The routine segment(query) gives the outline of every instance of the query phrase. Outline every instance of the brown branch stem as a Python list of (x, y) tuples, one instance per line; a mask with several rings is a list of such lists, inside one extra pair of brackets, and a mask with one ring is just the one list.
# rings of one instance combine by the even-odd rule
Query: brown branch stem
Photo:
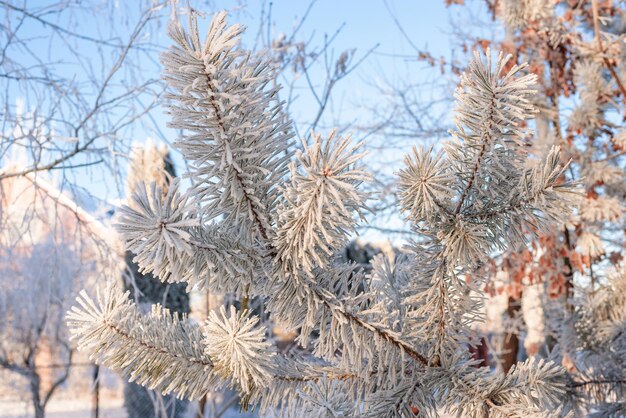
[(605, 52), (599, 27), (599, 19), (598, 4), (597, 0), (592, 0), (593, 22), (595, 36), (599, 51), (602, 56), (602, 59), (604, 63), (612, 77), (615, 81), (622, 95), (622, 102), (626, 105), (626, 87), (624, 86), (615, 70), (614, 65), (610, 61), (604, 54)]

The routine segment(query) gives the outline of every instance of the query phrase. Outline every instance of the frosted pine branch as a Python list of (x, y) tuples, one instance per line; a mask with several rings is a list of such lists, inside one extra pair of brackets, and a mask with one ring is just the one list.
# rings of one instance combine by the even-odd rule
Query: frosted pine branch
[(192, 11), (190, 18), (190, 33), (185, 32), (178, 22), (170, 24), (169, 33), (176, 44), (162, 56), (166, 81), (170, 87), (168, 107), (172, 120), (169, 126), (186, 131), (185, 138), (175, 144), (194, 168), (189, 175), (193, 182), (191, 195), (196, 203), (207, 205), (205, 215), (210, 219), (223, 213), (232, 224), (244, 221), (255, 225), (257, 234), (271, 231), (271, 216), (277, 196), (276, 189), (287, 172), (291, 131), (291, 127), (284, 116), (281, 103), (277, 99), (278, 88), (269, 86), (275, 75), (270, 64), (236, 47), (243, 28), (237, 25), (226, 27), (226, 13), (220, 13), (213, 18), (205, 43), (200, 42), (196, 17)]
[(96, 363), (103, 364), (127, 377), (131, 381), (165, 393), (175, 392), (178, 396), (199, 399), (221, 382), (213, 372), (213, 362), (204, 352), (200, 327), (184, 318), (179, 319), (177, 315), (172, 315), (165, 309), (155, 306), (150, 314), (144, 316), (129, 299), (127, 293), (122, 293), (118, 287), (111, 285), (98, 290), (95, 301), (83, 291), (77, 300), (79, 306), (74, 306), (67, 316), (73, 339), (77, 340), (79, 349), (88, 353)]
[(355, 230), (357, 216), (363, 219), (366, 195), (358, 190), (358, 186), (370, 176), (357, 164), (364, 154), (357, 151), (361, 144), (354, 146), (350, 144), (350, 138), (340, 138), (334, 130), (325, 141), (318, 135), (312, 135), (313, 144), (309, 147), (303, 140), (304, 151), (297, 156), (297, 163), (291, 166), (291, 181), (283, 192), (283, 200), (278, 209), (278, 231), (275, 245), (282, 263), (292, 272), (302, 269), (309, 274), (315, 266), (327, 264), (330, 258), (347, 243), (348, 236)]
[(137, 254), (134, 260), (140, 266), (141, 271), (152, 273), (163, 281), (180, 282), (188, 282), (189, 288), (208, 289), (225, 292), (239, 292), (243, 286), (251, 282), (260, 259), (258, 251), (253, 245), (234, 235), (227, 233), (230, 225), (216, 224), (202, 227), (187, 202), (186, 196), (180, 194), (176, 180), (169, 188), (165, 197), (162, 189), (152, 183), (149, 194), (144, 185), (137, 185), (129, 206), (122, 206), (118, 219), (118, 228), (125, 240), (127, 248)]
[[(204, 328), (186, 318), (181, 318), (156, 304), (149, 314), (140, 312), (136, 305), (115, 284), (97, 289), (96, 298), (90, 297), (83, 291), (77, 301), (79, 306), (74, 306), (67, 316), (68, 324), (72, 331), (72, 339), (77, 341), (79, 350), (87, 352), (97, 364), (103, 364), (133, 381), (149, 388), (191, 399), (199, 399), (207, 393), (224, 385), (235, 386), (247, 394), (254, 388), (256, 393), (265, 391), (279, 397), (287, 384), (291, 391), (328, 377), (338, 380), (349, 380), (355, 378), (325, 363), (311, 363), (303, 359), (286, 358), (276, 354), (265, 339), (265, 328), (256, 328), (258, 318), (249, 318), (246, 312), (236, 312), (232, 307), (229, 315), (222, 309), (220, 315), (212, 313)], [(274, 398), (269, 406), (275, 406), (281, 401)]]
[[(123, 313), (131, 318), (118, 329), (129, 329), (133, 320), (154, 335), (155, 344), (145, 347), (143, 331), (92, 334), (92, 329), (107, 329), (97, 304), (69, 315), (82, 347), (106, 364), (124, 373), (149, 373), (143, 383), (195, 397), (202, 394), (204, 383), (186, 381), (185, 363), (191, 371), (199, 358), (207, 363), (200, 380), (236, 387), (249, 403), (269, 412), (277, 408), (286, 414), (392, 416), (407, 416), (417, 408), (425, 417), (442, 408), (478, 417), (490, 411), (496, 416), (514, 405), (519, 414), (547, 411), (562, 392), (562, 368), (551, 362), (519, 365), (506, 375), (495, 375), (487, 368), (476, 368), (466, 349), (471, 340), (471, 324), (481, 320), (482, 276), (476, 271), (491, 252), (517, 242), (525, 225), (552, 225), (568, 215), (573, 185), (559, 180), (563, 169), (556, 149), (529, 170), (524, 123), (535, 113), (529, 99), (535, 76), (522, 74), (523, 65), (504, 72), (509, 58), (476, 55), (458, 88), (454, 137), (440, 152), (415, 149), (400, 174), (401, 204), (419, 237), (402, 257), (375, 260), (374, 275), (366, 275), (357, 265), (340, 263), (335, 256), (364, 216), (367, 195), (358, 189), (369, 177), (361, 165), (361, 146), (333, 132), (327, 137), (314, 133), (292, 162), (291, 127), (273, 86), (274, 71), (262, 57), (254, 57), (238, 47), (239, 26), (227, 27), (224, 14), (215, 15), (205, 42), (201, 42), (193, 12), (189, 32), (174, 23), (169, 32), (176, 45), (163, 55), (173, 126), (184, 131), (177, 145), (190, 164), (191, 187), (183, 193), (176, 182), (166, 192), (153, 185), (150, 194), (140, 187), (130, 207), (122, 209), (119, 230), (142, 267), (171, 282), (185, 281), (191, 287), (262, 297), (265, 309), (285, 327), (298, 332), (297, 341), (312, 352), (303, 359), (275, 354), (263, 325), (234, 308), (211, 314), (205, 328), (193, 328), (193, 341), (180, 337), (192, 348), (180, 351), (179, 365), (160, 380), (139, 361), (121, 364), (116, 360), (129, 358), (126, 347), (117, 343), (125, 338), (135, 354), (149, 356), (169, 345), (171, 330), (161, 336), (151, 324), (168, 323), (159, 312), (143, 319), (115, 296), (114, 316), (119, 322)], [(113, 344), (96, 345), (99, 337), (114, 339)]]
[[(525, 66), (514, 66), (505, 73), (504, 69), (509, 57), (501, 56), (493, 63), (488, 51), (485, 64), (477, 52), (456, 93), (457, 100), (454, 139), (446, 145), (445, 151), (435, 162), (430, 151), (414, 151), (414, 158), (406, 158), (407, 167), (400, 172), (402, 204), (410, 219), (417, 222), (417, 231), (432, 240), (426, 245), (415, 245), (413, 250), (421, 261), (416, 266), (420, 280), (432, 285), (418, 291), (414, 297), (423, 301), (415, 310), (423, 320), (418, 327), (423, 335), (437, 335), (430, 352), (440, 361), (451, 356), (460, 344), (468, 343), (467, 324), (480, 319), (478, 313), (482, 302), (478, 288), (481, 278), (474, 276), (475, 283), (467, 284), (462, 276), (484, 261), (492, 250), (504, 248), (522, 235), (524, 222), (536, 224), (543, 216), (554, 222), (557, 218), (565, 220), (561, 198), (573, 193), (573, 183), (554, 187), (561, 169), (556, 151), (551, 154), (542, 171), (532, 172), (533, 180), (542, 184), (544, 194), (550, 189), (549, 199), (539, 199), (539, 192), (520, 189), (513, 193), (512, 186), (521, 183), (525, 175), (523, 164), (527, 155), (523, 125), (535, 112), (529, 99), (535, 79), (533, 75), (517, 76)], [(514, 212), (521, 191), (534, 197), (523, 209), (523, 215)], [(494, 216), (477, 219), (476, 214), (489, 212)]]
[(136, 262), (148, 271), (153, 271), (158, 274), (155, 263), (166, 260), (168, 264), (176, 263), (176, 257), (178, 253), (191, 252), (191, 236), (188, 229), (199, 224), (199, 220), (188, 216), (190, 207), (187, 202), (187, 197), (178, 192), (178, 183), (175, 181), (164, 196), (162, 188), (157, 187), (155, 182), (151, 185), (149, 197), (146, 187), (138, 184), (138, 190), (133, 196), (134, 208), (127, 207), (123, 208), (118, 229), (123, 235), (128, 248), (137, 255)]

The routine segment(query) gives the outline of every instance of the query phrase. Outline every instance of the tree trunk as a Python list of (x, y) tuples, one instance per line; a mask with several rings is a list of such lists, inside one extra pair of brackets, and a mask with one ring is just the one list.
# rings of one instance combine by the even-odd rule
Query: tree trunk
[(92, 397), (92, 418), (99, 418), (99, 385), (100, 381), (99, 376), (99, 366), (95, 365), (93, 373), (93, 379), (94, 385)]
[[(503, 343), (502, 350), (500, 357), (500, 364), (504, 372), (508, 373), (512, 366), (517, 363), (517, 359), (519, 350), (519, 339), (517, 334), (514, 330), (506, 333)], [(516, 299), (508, 297), (507, 316), (512, 319), (520, 312), (521, 308), (520, 299)]]
[[(144, 274), (140, 273), (138, 265), (132, 261), (134, 256), (131, 252), (126, 252), (127, 276), (125, 282), (125, 287), (130, 293), (130, 297), (138, 304), (160, 304), (171, 311), (181, 315), (190, 313), (190, 304), (189, 295), (186, 291), (186, 283), (164, 283), (150, 273)], [(128, 382), (124, 389), (124, 405), (129, 418), (159, 417), (164, 416), (171, 418), (182, 417), (187, 409), (188, 401), (177, 399), (172, 395), (162, 395), (134, 383)], [(169, 153), (164, 158), (164, 169), (173, 178), (176, 174)], [(141, 178), (148, 183), (155, 180), (151, 178)], [(140, 173), (136, 173), (139, 179), (141, 177)]]
[(40, 391), (40, 378), (38, 374), (33, 370), (30, 379), (30, 387), (33, 406), (34, 408), (35, 418), (44, 418), (44, 408), (43, 404), (41, 400)]

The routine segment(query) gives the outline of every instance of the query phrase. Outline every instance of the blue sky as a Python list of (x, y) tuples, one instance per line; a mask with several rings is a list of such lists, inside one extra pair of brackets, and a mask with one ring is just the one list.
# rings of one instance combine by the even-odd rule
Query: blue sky
[[(356, 61), (376, 45), (375, 51), (347, 78), (338, 85), (335, 98), (340, 100), (340, 110), (350, 112), (354, 118), (359, 118), (358, 102), (376, 99), (370, 85), (384, 80), (411, 79), (416, 81), (422, 77), (427, 77), (437, 72), (414, 60), (415, 52), (397, 27), (390, 13), (396, 16), (411, 40), (419, 47), (430, 51), (436, 56), (450, 57), (452, 51), (449, 36), (449, 10), (441, 0), (394, 1), (366, 0), (362, 1), (318, 0), (312, 8), (300, 32), (301, 39), (313, 38), (313, 43), (321, 44), (325, 35), (331, 35), (341, 28), (332, 45), (335, 58), (344, 50), (356, 48)], [(288, 33), (310, 5), (308, 1), (274, 0), (272, 4), (273, 38), (283, 31)], [(243, 17), (247, 19), (244, 23), (249, 29), (248, 36), (255, 36), (262, 7), (260, 2), (252, 2)], [(298, 119), (307, 119), (307, 109), (315, 108), (314, 103), (309, 103), (310, 96), (303, 93), (293, 115)], [(390, 57), (392, 55), (402, 55), (410, 58)]]

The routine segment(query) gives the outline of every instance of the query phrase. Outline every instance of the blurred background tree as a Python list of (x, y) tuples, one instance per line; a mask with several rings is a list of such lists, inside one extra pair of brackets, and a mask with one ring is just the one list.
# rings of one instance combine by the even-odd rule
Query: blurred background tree
[[(124, 278), (125, 287), (130, 293), (131, 298), (148, 313), (152, 304), (158, 304), (182, 316), (189, 315), (190, 311), (189, 295), (186, 291), (185, 283), (171, 283), (163, 282), (149, 273), (142, 273), (139, 267), (133, 260), (134, 256), (130, 251), (126, 251), (125, 257), (126, 267)], [(167, 191), (171, 180), (176, 176), (169, 151), (166, 145), (158, 146), (149, 140), (142, 144), (137, 144), (133, 146), (130, 157), (127, 181), (127, 196), (145, 184), (149, 185), (153, 183)], [(187, 411), (188, 401), (177, 399), (171, 395), (164, 395), (131, 382), (125, 384), (124, 395), (124, 403), (129, 418), (156, 417), (182, 417)]]

